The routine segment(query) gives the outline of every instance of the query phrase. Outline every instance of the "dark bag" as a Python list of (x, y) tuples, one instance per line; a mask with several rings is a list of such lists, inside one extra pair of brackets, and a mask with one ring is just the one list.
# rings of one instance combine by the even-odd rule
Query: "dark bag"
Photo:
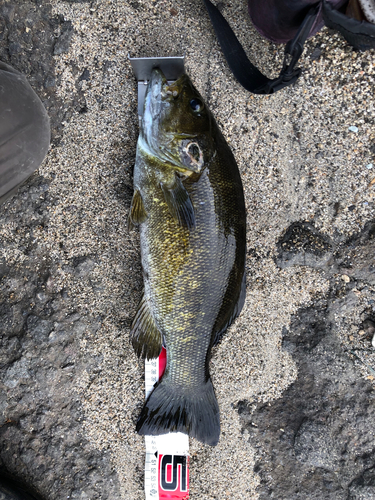
[(341, 32), (350, 44), (361, 51), (375, 46), (375, 24), (351, 18), (344, 13), (349, 0), (323, 0), (319, 2), (312, 0), (248, 0), (248, 7), (250, 16), (257, 30), (264, 36), (272, 41), (279, 43), (286, 43), (284, 60), (282, 69), (278, 78), (270, 79), (261, 73), (248, 59), (246, 54), (231, 28), (218, 9), (208, 0), (203, 0), (208, 12), (227, 62), (235, 77), (246, 90), (258, 94), (271, 94), (289, 85), (295, 83), (301, 73), (301, 69), (295, 67), (303, 51), (304, 44), (308, 37), (313, 36), (324, 24)]
[[(314, 0), (270, 0), (256, 1), (248, 0), (248, 10), (252, 21), (257, 30), (265, 37), (274, 42), (279, 43), (286, 43), (294, 37), (309, 11), (313, 7), (318, 7), (316, 13), (313, 23), (307, 37), (311, 37), (323, 27), (324, 23), (322, 12), (322, 4)], [(339, 8), (346, 0), (333, 0), (333, 4), (334, 8)]]
[[(331, 3), (325, 0), (324, 0), (322, 11), (325, 23), (328, 27), (337, 30), (342, 34), (349, 44), (358, 50), (364, 51), (375, 47), (375, 24), (373, 24), (375, 17), (375, 11), (372, 18), (373, 22), (368, 22), (356, 0), (352, 0), (341, 9), (334, 9)], [(355, 15), (358, 17), (350, 17)], [(347, 15), (349, 12), (350, 16)]]

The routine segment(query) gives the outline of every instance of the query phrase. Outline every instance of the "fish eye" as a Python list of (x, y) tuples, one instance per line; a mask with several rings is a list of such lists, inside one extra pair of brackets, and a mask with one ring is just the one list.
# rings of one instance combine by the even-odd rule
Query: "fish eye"
[(202, 111), (204, 107), (203, 103), (200, 99), (196, 98), (194, 98), (190, 100), (190, 106), (193, 111), (198, 113)]

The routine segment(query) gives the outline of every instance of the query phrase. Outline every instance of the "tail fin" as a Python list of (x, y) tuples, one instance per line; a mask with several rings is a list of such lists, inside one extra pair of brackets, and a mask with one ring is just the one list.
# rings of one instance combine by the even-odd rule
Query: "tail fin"
[(209, 379), (203, 386), (192, 389), (170, 384), (168, 380), (162, 379), (147, 399), (137, 423), (137, 432), (142, 435), (159, 435), (174, 431), (184, 432), (204, 443), (214, 446), (218, 443), (220, 434), (220, 418), (218, 405), (211, 380)]

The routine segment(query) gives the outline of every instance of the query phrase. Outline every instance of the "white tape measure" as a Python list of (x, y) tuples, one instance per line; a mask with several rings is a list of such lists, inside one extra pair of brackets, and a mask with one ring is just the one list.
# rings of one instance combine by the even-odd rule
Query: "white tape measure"
[[(145, 486), (146, 500), (183, 499), (185, 500), (189, 498), (189, 454), (188, 456), (189, 443), (187, 435), (179, 432), (175, 432), (157, 436), (145, 436), (146, 449), (145, 472)], [(164, 371), (166, 363), (166, 352), (164, 347), (159, 357), (145, 362), (145, 381), (146, 399), (153, 388), (154, 385), (162, 375)]]

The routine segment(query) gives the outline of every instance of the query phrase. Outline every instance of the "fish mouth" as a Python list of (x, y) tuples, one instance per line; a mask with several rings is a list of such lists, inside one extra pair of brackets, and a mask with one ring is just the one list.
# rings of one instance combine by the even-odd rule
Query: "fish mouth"
[(164, 88), (168, 85), (168, 83), (163, 73), (160, 69), (157, 68), (152, 70), (151, 76), (149, 81), (147, 87), (145, 98), (145, 102), (143, 118), (143, 126), (147, 127), (155, 120), (159, 118), (163, 107), (163, 103), (162, 96)]
[(164, 120), (171, 110), (171, 101), (181, 92), (186, 76), (184, 75), (174, 82), (169, 84), (164, 74), (158, 67), (152, 70), (151, 76), (146, 89), (144, 109), (138, 143), (138, 147), (146, 154), (150, 156), (156, 157), (163, 162), (172, 164), (178, 170), (184, 172), (187, 170), (194, 172), (196, 169), (192, 162), (188, 169), (181, 162), (181, 153), (177, 145), (184, 143), (189, 139), (194, 139), (195, 135), (166, 131), (163, 126)]
[(145, 97), (144, 109), (141, 128), (141, 134), (148, 145), (151, 147), (158, 136), (159, 124), (165, 108), (166, 104), (162, 97), (166, 90), (164, 90), (168, 83), (163, 73), (158, 67), (152, 70), (150, 79), (147, 86)]
[(144, 153), (150, 156), (155, 157), (165, 163), (178, 164), (178, 160), (172, 152), (170, 148), (176, 135), (165, 131), (163, 125), (164, 119), (170, 111), (170, 99), (173, 98), (173, 92), (170, 91), (168, 82), (162, 71), (158, 68), (154, 68), (151, 73), (151, 76), (146, 89), (144, 109), (139, 139), (138, 146)]

